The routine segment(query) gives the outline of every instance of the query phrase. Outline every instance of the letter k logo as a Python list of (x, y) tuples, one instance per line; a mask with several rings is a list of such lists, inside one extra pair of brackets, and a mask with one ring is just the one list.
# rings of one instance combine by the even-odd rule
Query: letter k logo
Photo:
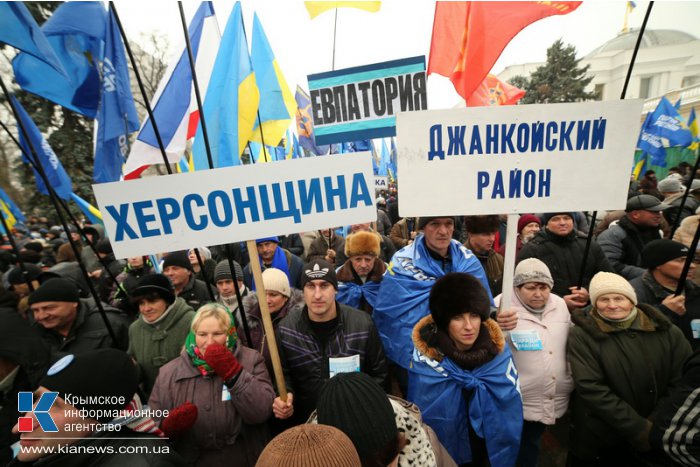
[[(41, 395), (35, 407), (34, 406), (34, 398), (32, 392), (18, 392), (18, 412), (33, 413), (37, 420), (41, 428), (45, 432), (58, 432), (58, 428), (52, 418), (48, 413), (58, 396), (58, 392), (46, 392)], [(34, 429), (31, 416), (18, 417), (18, 432), (30, 432)]]

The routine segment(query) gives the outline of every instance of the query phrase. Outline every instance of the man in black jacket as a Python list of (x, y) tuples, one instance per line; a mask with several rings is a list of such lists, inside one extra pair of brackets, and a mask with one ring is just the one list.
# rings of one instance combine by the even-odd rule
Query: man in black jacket
[(29, 296), (28, 303), (34, 319), (34, 325), (44, 341), (54, 353), (79, 353), (102, 348), (115, 348), (126, 350), (128, 343), (128, 333), (129, 319), (116, 309), (103, 304), (104, 310), (115, 336), (116, 341), (112, 338), (93, 299), (80, 299), (77, 287), (69, 279), (53, 278), (45, 282)]
[(523, 246), (517, 257), (518, 262), (527, 258), (537, 258), (546, 264), (551, 272), (554, 282), (552, 292), (564, 299), (570, 310), (584, 307), (589, 299), (587, 289), (591, 279), (595, 274), (602, 271), (613, 272), (612, 268), (598, 244), (592, 240), (583, 276), (582, 286), (579, 290), (577, 283), (583, 261), (583, 254), (585, 249), (586, 237), (578, 234), (574, 227), (574, 216), (572, 212), (543, 214), (542, 218), (544, 229), (538, 233), (535, 237)]
[(273, 405), (273, 412), (278, 419), (290, 419), (293, 424), (304, 423), (316, 406), (317, 396), (324, 383), (337, 373), (360, 371), (367, 373), (384, 388), (388, 370), (381, 340), (371, 318), (367, 313), (338, 303), (335, 299), (337, 291), (337, 279), (333, 267), (325, 260), (316, 260), (305, 265), (302, 276), (302, 285), (306, 306), (300, 310), (293, 311), (282, 320), (277, 329), (277, 340), (286, 382), (289, 393), (286, 401), (276, 398)]

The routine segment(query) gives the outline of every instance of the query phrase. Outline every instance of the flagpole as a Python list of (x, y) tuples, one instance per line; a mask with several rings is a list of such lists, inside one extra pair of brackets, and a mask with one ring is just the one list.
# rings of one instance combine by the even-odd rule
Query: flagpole
[[(199, 116), (209, 168), (210, 169), (215, 168), (211, 151), (203, 106), (192, 48), (182, 2), (178, 1), (180, 15), (188, 56)], [(238, 306), (245, 335), (250, 346), (252, 345), (252, 341), (240, 291), (238, 285), (238, 278), (233, 264), (232, 255), (228, 242), (225, 247), (227, 261), (233, 278)], [(197, 259), (200, 264), (200, 268), (204, 270), (198, 250), (195, 249)], [(213, 295), (211, 301), (215, 301)]]
[(335, 69), (335, 62), (336, 44), (337, 30), (338, 8), (335, 8), (334, 25), (333, 41), (332, 60), (332, 71), (336, 70)]
[(96, 304), (111, 338), (115, 344), (118, 342), (113, 329), (107, 318), (106, 313), (102, 305), (99, 297), (86, 268), (80, 258), (79, 251), (69, 232), (68, 224), (56, 200), (57, 196), (51, 185), (40, 161), (35, 147), (32, 141), (29, 137), (23, 122), (20, 118), (10, 94), (1, 76), (0, 77), (0, 85), (22, 134), (26, 140), (35, 163), (37, 171), (49, 193), (49, 196), (63, 228), (67, 235), (68, 241), (76, 255), (76, 259), (92, 296), (94, 297)]
[(16, 256), (16, 259), (22, 273), (22, 277), (24, 281), (28, 287), (31, 293), (35, 290), (33, 286), (32, 282), (28, 277), (28, 272), (23, 261), (22, 261), (19, 248), (17, 245), (9, 227), (7, 223), (1, 208), (0, 210), (0, 220), (10, 242), (12, 248), (15, 252)]
[[(620, 100), (625, 100), (627, 89), (630, 81), (632, 72), (641, 43), (651, 11), (655, 1), (651, 1), (648, 6), (636, 42), (621, 93)], [(582, 288), (587, 259), (590, 249), (597, 215), (597, 211), (593, 211), (589, 225), (590, 225), (589, 231), (587, 237), (577, 283), (577, 287), (578, 289)]]
[[(100, 257), (96, 250), (95, 246), (88, 238), (84, 231), (64, 200), (57, 196), (55, 198), (60, 204), (68, 215), (72, 224), (75, 226), (83, 239), (95, 255), (98, 261), (105, 269), (112, 280), (117, 284), (117, 279), (109, 269), (103, 258)], [(20, 143), (15, 137), (4, 123), (0, 122), (0, 127), (2, 127), (14, 143), (25, 156), (26, 158), (33, 167), (38, 170), (35, 163), (32, 159), (31, 155), (27, 153)]]
[(153, 114), (149, 99), (148, 98), (137, 65), (121, 22), (113, 1), (109, 1), (109, 7), (114, 16), (116, 22), (135, 75), (149, 118), (150, 122), (153, 127), (154, 133), (167, 171), (169, 175), (174, 174), (168, 160), (164, 145)]

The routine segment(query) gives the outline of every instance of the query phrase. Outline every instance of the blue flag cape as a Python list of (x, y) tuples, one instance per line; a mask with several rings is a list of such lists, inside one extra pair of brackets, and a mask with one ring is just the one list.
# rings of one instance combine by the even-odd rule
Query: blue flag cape
[(457, 241), (452, 240), (450, 247), (451, 264), (447, 272), (443, 271), (440, 264), (430, 256), (425, 244), (423, 235), (419, 235), (414, 242), (395, 253), (389, 265), (387, 273), (382, 281), (374, 311), (372, 316), (381, 338), (387, 357), (407, 370), (409, 368), (413, 349), (411, 335), (414, 327), (420, 319), (429, 314), (428, 298), (431, 287), (438, 278), (449, 272), (462, 272), (471, 274), (481, 282), (491, 299), (492, 298), (486, 274), (476, 256)]
[(368, 281), (361, 285), (353, 282), (339, 282), (338, 286), (338, 290), (336, 298), (338, 302), (355, 308), (359, 308), (361, 300), (363, 296), (372, 308), (375, 307), (379, 290), (381, 283), (373, 281)]
[[(508, 344), (503, 351), (491, 361), (471, 371), (464, 370), (447, 357), (438, 363), (414, 349), (412, 365), (409, 371), (409, 390), (407, 399), (417, 405), (421, 410), (424, 422), (431, 426), (457, 465), (472, 461), (469, 438), (469, 423), (478, 436), (485, 439), (490, 465), (497, 466), (514, 466), (519, 452), (523, 417), (523, 412), (516, 371)], [(469, 414), (463, 396), (463, 389), (473, 391), (468, 405)]]

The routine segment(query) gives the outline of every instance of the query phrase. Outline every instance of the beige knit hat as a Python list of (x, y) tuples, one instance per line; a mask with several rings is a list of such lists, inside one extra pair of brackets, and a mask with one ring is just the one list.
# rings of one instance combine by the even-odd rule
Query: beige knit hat
[(274, 291), (279, 293), (290, 298), (291, 292), (288, 276), (283, 271), (275, 268), (268, 268), (262, 273), (262, 277), (265, 290)]
[(327, 466), (342, 467), (360, 467), (361, 463), (358, 455), (350, 439), (340, 430), (331, 426), (316, 424), (304, 424), (289, 429), (276, 436), (265, 448), (258, 459), (255, 467), (323, 467)]
[(514, 272), (513, 285), (514, 287), (518, 287), (524, 284), (533, 282), (547, 284), (551, 289), (553, 286), (553, 281), (551, 273), (547, 265), (537, 258), (528, 258), (521, 261), (516, 267)]
[(598, 272), (592, 279), (589, 286), (590, 301), (594, 306), (598, 298), (602, 295), (611, 293), (615, 293), (623, 295), (630, 299), (634, 305), (637, 305), (637, 297), (633, 288), (629, 282), (621, 276), (613, 273), (605, 272)]

